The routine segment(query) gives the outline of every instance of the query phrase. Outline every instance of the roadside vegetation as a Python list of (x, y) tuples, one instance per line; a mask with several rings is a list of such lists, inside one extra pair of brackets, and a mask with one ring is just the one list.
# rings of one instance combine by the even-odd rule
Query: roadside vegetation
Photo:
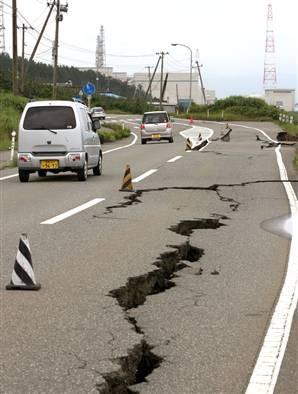
[(126, 138), (130, 136), (130, 129), (122, 126), (122, 124), (118, 123), (104, 123), (104, 124), (99, 131), (100, 138), (102, 143), (111, 142), (121, 139)]

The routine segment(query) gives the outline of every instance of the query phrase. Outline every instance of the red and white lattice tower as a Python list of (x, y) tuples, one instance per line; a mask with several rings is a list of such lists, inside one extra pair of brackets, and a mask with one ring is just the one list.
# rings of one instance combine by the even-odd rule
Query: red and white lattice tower
[(276, 68), (275, 61), (275, 44), (274, 40), (273, 19), (273, 15), (272, 4), (268, 4), (267, 21), (266, 34), (265, 53), (264, 68), (263, 85), (264, 89), (272, 88), (276, 88), (277, 78)]
[(5, 40), (4, 29), (5, 31), (4, 22), (4, 16), (3, 5), (3, 1), (0, 1), (0, 53), (6, 52), (5, 51)]

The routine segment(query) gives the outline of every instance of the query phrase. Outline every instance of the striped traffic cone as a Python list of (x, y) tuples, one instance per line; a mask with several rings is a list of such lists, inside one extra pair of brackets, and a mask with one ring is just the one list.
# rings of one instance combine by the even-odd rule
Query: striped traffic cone
[(37, 283), (34, 275), (31, 254), (29, 242), (27, 234), (22, 234), (20, 238), (19, 245), (14, 267), (12, 274), (11, 282), (6, 287), (7, 290), (39, 290), (41, 287), (41, 285)]
[(120, 190), (121, 191), (135, 191), (133, 190), (132, 179), (130, 167), (129, 165), (126, 165), (126, 167), (123, 179), (122, 186)]
[(192, 150), (192, 143), (189, 138), (187, 138), (186, 143), (186, 149), (184, 150)]

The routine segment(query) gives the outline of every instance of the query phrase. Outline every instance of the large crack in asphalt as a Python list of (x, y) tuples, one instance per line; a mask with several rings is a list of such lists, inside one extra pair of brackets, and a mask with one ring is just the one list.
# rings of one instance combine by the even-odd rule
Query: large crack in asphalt
[[(181, 221), (177, 224), (170, 227), (169, 230), (181, 235), (189, 237), (186, 241), (179, 245), (166, 245), (172, 249), (162, 253), (160, 255), (153, 264), (156, 268), (142, 275), (128, 278), (125, 285), (111, 291), (109, 295), (116, 298), (132, 328), (136, 333), (140, 335), (140, 343), (129, 349), (127, 356), (114, 360), (119, 366), (118, 370), (107, 374), (103, 376), (105, 383), (97, 386), (97, 390), (102, 394), (123, 393), (138, 393), (134, 391), (129, 387), (146, 381), (146, 377), (163, 362), (163, 358), (157, 355), (153, 351), (153, 347), (147, 343), (143, 329), (139, 326), (135, 318), (129, 314), (129, 310), (136, 308), (144, 303), (149, 296), (163, 292), (175, 286), (175, 282), (171, 280), (176, 277), (176, 273), (188, 266), (188, 263), (192, 263), (198, 261), (204, 253), (203, 249), (192, 246), (189, 239), (194, 230), (202, 229), (217, 229), (225, 224), (220, 223), (220, 219), (227, 219), (219, 214), (216, 218), (205, 218)], [(130, 198), (130, 202), (135, 201)]]
[[(127, 352), (126, 356), (113, 361), (120, 366), (116, 371), (103, 375), (105, 383), (96, 386), (97, 391), (103, 394), (124, 394), (139, 393), (129, 387), (146, 381), (146, 377), (163, 362), (163, 358), (155, 354), (151, 345), (147, 343), (143, 329), (139, 326), (135, 318), (129, 314), (129, 310), (144, 304), (148, 297), (168, 290), (177, 285), (172, 279), (176, 277), (176, 273), (188, 266), (188, 263), (196, 262), (205, 254), (203, 249), (195, 247), (190, 244), (190, 237), (194, 230), (217, 229), (226, 224), (220, 222), (221, 219), (226, 220), (230, 218), (222, 215), (212, 214), (213, 218), (201, 218), (181, 221), (177, 224), (171, 226), (168, 230), (173, 231), (180, 235), (188, 237), (187, 241), (179, 245), (166, 245), (174, 250), (163, 252), (153, 264), (156, 268), (142, 275), (128, 278), (125, 285), (111, 291), (109, 295), (116, 298), (133, 330), (140, 336), (140, 342)], [(206, 187), (167, 187), (138, 190), (126, 197), (124, 202), (106, 208), (105, 215), (113, 213), (113, 209), (126, 208), (134, 204), (142, 203), (141, 196), (145, 193), (172, 190), (182, 190), (215, 191), (221, 201), (228, 202), (233, 212), (239, 208), (240, 203), (232, 198), (221, 195), (220, 187), (243, 187), (250, 184), (267, 183), (281, 183), (285, 181), (269, 180), (258, 180), (254, 181), (231, 184), (216, 184)], [(210, 273), (217, 276), (220, 271), (214, 270)]]

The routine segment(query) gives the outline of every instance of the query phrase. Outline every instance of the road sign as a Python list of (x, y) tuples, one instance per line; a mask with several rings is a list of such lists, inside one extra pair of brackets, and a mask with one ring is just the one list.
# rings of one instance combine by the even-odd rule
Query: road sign
[(83, 87), (83, 91), (87, 97), (88, 96), (91, 95), (95, 93), (95, 85), (90, 82), (87, 82)]

